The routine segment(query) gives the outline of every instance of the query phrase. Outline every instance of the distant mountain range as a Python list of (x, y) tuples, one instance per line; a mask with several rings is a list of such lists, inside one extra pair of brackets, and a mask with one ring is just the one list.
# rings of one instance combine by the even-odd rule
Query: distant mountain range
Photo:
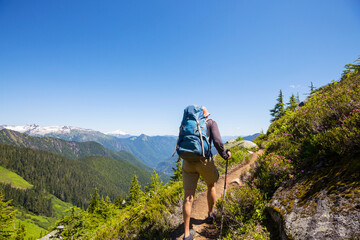
[[(148, 136), (143, 134), (139, 136), (131, 136), (126, 137), (128, 134), (122, 131), (116, 131), (106, 134), (95, 130), (66, 126), (56, 126), (44, 127), (36, 125), (17, 126), (1, 125), (0, 129), (8, 129), (28, 134), (32, 136), (37, 136), (59, 138), (68, 141), (83, 142), (87, 142), (91, 141), (99, 143), (105, 147), (116, 152), (123, 151), (129, 151), (147, 165), (157, 170), (171, 174), (171, 167), (175, 166), (175, 161), (172, 155), (175, 149), (177, 138), (177, 136)], [(224, 144), (228, 139), (237, 138), (237, 136), (224, 136), (223, 139)], [(246, 140), (251, 140), (259, 134), (254, 134), (254, 135), (243, 137)]]

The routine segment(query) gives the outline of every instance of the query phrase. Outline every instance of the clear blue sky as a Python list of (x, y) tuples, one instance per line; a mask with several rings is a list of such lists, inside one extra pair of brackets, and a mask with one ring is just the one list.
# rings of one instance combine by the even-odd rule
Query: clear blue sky
[(219, 125), (222, 135), (248, 135), (268, 128), (270, 117), (269, 111), (275, 104), (281, 88), (287, 103), (291, 93), (298, 94), (303, 101), (312, 81), (317, 88), (339, 78), (345, 64), (353, 62), (360, 56), (360, 1), (354, 0), (253, 1), (245, 0), (214, 1), (210, 0), (168, 1), (150, 1), (146, 0), (130, 1), (49, 1), (12, 1), (0, 0), (0, 124), (15, 125), (37, 124), (42, 126), (67, 125), (93, 129), (105, 132), (121, 129), (132, 134), (144, 133), (151, 135), (177, 134), (184, 107), (190, 104), (205, 105)]

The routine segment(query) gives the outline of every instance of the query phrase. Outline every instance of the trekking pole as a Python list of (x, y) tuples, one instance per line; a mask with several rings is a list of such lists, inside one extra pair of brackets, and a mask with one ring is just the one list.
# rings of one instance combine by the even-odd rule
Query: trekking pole
[(226, 189), (227, 175), (228, 159), (226, 159), (226, 163), (225, 176), (224, 186), (223, 201), (222, 209), (221, 218), (220, 236), (220, 239), (222, 239), (222, 236), (223, 222), (224, 209), (225, 201)]

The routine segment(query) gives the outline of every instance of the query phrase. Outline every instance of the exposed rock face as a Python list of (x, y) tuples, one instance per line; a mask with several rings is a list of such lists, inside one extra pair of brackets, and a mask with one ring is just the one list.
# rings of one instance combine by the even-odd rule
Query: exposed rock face
[(267, 208), (273, 219), (277, 223), (280, 230), (280, 235), (282, 239), (360, 239), (360, 190), (358, 174), (351, 171), (344, 170), (338, 167), (327, 169), (329, 171), (315, 172), (310, 174), (297, 181), (289, 182), (277, 190), (273, 196)]
[(246, 140), (238, 141), (234, 139), (231, 139), (227, 141), (226, 146), (228, 148), (234, 147), (235, 146), (239, 146), (241, 148), (249, 149), (258, 148), (257, 144), (256, 144), (251, 141)]
[(239, 146), (244, 148), (249, 149), (257, 148), (257, 145), (254, 143), (250, 141), (244, 140), (242, 141), (240, 141)]

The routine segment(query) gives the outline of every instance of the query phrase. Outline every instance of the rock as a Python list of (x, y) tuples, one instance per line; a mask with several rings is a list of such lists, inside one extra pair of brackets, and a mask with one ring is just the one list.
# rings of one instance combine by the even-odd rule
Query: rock
[(238, 145), (243, 148), (247, 149), (251, 149), (259, 147), (254, 143), (250, 141), (244, 140), (242, 141), (240, 141)]
[(280, 233), (281, 239), (354, 239), (359, 239), (360, 233), (360, 197), (359, 182), (354, 182), (349, 185), (344, 179), (347, 173), (344, 168), (332, 168), (332, 170), (317, 172), (304, 176), (296, 181), (295, 179), (285, 184), (277, 189), (270, 201), (267, 208), (273, 220), (277, 223)]
[(232, 184), (236, 184), (240, 185), (240, 179), (238, 178), (234, 179), (229, 183)]

